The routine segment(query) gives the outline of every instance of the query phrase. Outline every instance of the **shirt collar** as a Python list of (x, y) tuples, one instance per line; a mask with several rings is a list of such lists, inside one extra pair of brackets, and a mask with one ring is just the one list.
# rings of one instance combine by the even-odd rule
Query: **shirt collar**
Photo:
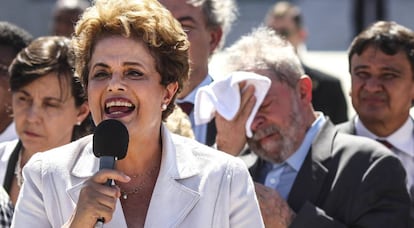
[(298, 150), (289, 157), (286, 161), (286, 163), (290, 166), (297, 172), (299, 171), (311, 146), (313, 141), (317, 134), (319, 132), (326, 120), (322, 112), (316, 112), (318, 116), (317, 118), (312, 124), (308, 131), (307, 131), (304, 139)]
[(380, 137), (376, 135), (367, 129), (359, 118), (357, 115), (354, 120), (356, 135), (368, 137), (374, 139), (381, 139), (386, 140), (394, 146), (398, 150), (407, 154), (412, 157), (414, 157), (414, 136), (413, 134), (414, 130), (414, 126), (413, 121), (410, 116), (403, 125), (393, 133), (387, 137)]
[(177, 99), (176, 102), (178, 103), (189, 102), (194, 104), (195, 100), (196, 92), (197, 94), (198, 89), (202, 87), (210, 84), (213, 80), (213, 78), (208, 74), (202, 82), (196, 87), (185, 97), (181, 99)]
[(19, 138), (18, 137), (15, 127), (15, 123), (13, 121), (0, 135), (0, 142), (9, 141)]

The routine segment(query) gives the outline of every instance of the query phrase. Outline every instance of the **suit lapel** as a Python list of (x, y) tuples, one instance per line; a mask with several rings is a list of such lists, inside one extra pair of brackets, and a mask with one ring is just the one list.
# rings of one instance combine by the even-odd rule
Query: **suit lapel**
[(328, 119), (319, 133), (312, 143), (312, 146), (295, 180), (288, 198), (288, 202), (294, 211), (299, 211), (303, 204), (307, 201), (311, 202), (316, 205), (322, 204), (325, 198), (320, 198), (326, 194), (321, 194), (328, 190), (330, 185), (328, 182), (331, 178), (327, 178), (329, 171), (331, 154), (333, 146), (333, 140), (336, 134), (335, 128)]
[[(162, 132), (163, 151), (160, 171), (148, 211), (146, 220), (145, 227), (177, 227), (186, 217), (200, 199), (200, 193), (191, 189), (185, 185), (192, 177), (200, 172), (199, 165), (197, 160), (189, 149), (188, 142), (177, 137), (177, 144), (174, 145), (170, 135), (163, 125)], [(92, 151), (92, 145), (91, 143), (86, 146), (79, 146), (79, 155), (74, 162), (71, 173), (76, 178), (72, 178), (73, 185), (69, 187), (67, 191), (75, 205), (84, 181), (98, 171), (99, 167), (99, 159), (95, 158)], [(114, 218), (121, 218), (111, 220), (110, 225), (117, 224), (115, 227), (127, 227), (119, 199), (114, 214)]]
[(72, 178), (72, 184), (67, 190), (68, 194), (74, 203), (77, 203), (79, 196), (79, 192), (84, 182), (88, 178), (98, 171), (99, 167), (99, 160), (94, 155), (92, 149), (92, 144), (91, 140), (87, 141), (85, 140), (80, 142), (78, 146), (79, 147), (74, 150), (78, 151), (78, 156), (74, 160), (73, 164), (71, 168), (71, 175), (76, 178)]
[(174, 145), (171, 138), (172, 136), (166, 131), (164, 125), (162, 129), (163, 135), (163, 153), (160, 172), (152, 197), (145, 224), (145, 227), (178, 227), (181, 222), (186, 218), (199, 200), (201, 193), (195, 191), (198, 187), (191, 188), (187, 187), (188, 183), (192, 183), (191, 178), (200, 172), (198, 162), (189, 148), (193, 148), (181, 137), (175, 135)]
[(355, 117), (352, 118), (352, 119), (344, 123), (337, 125), (337, 129), (341, 132), (343, 132), (349, 134), (355, 135), (356, 134), (355, 123)]

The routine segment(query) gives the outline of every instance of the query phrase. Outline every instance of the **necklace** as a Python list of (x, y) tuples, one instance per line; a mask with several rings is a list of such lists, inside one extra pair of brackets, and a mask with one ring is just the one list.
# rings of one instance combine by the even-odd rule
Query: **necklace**
[(158, 170), (159, 166), (154, 166), (153, 168), (143, 173), (131, 176), (131, 179), (135, 179), (139, 177), (143, 177), (144, 175), (144, 179), (136, 186), (131, 190), (127, 191), (128, 190), (122, 190), (121, 188), (121, 196), (124, 200), (128, 199), (128, 195), (136, 194), (141, 193), (144, 188), (148, 182), (148, 179), (153, 176), (154, 173)]
[(17, 181), (17, 184), (19, 188), (21, 187), (24, 181), (23, 177), (22, 176), (21, 162), (22, 156), (22, 151), (20, 151), (18, 157), (17, 163), (16, 164), (14, 173), (16, 177)]

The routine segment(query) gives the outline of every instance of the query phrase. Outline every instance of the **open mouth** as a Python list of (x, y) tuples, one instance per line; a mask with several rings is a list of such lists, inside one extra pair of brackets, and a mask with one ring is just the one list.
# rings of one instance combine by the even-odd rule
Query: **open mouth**
[(135, 109), (135, 105), (125, 100), (112, 100), (105, 103), (105, 113), (109, 115), (114, 115), (127, 114), (131, 112)]

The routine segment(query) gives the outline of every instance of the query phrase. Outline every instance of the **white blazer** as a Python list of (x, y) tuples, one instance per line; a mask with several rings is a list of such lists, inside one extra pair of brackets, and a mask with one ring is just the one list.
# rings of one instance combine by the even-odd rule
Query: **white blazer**
[[(240, 159), (234, 157), (201, 144), (193, 140), (169, 133), (163, 125), (161, 130), (163, 146), (161, 166), (158, 178), (152, 196), (145, 223), (145, 228), (182, 227), (213, 228), (238, 227), (255, 228), (264, 227), (254, 189), (254, 185), (246, 167)], [(12, 227), (61, 227), (70, 217), (74, 211), (82, 184), (99, 169), (99, 160), (94, 155), (92, 149), (92, 136), (87, 136), (70, 144), (45, 152), (35, 154), (25, 166), (23, 170), (24, 182), (16, 206), (12, 223)], [(118, 199), (113, 218), (105, 227), (112, 227), (116, 228), (127, 227), (120, 201)]]

